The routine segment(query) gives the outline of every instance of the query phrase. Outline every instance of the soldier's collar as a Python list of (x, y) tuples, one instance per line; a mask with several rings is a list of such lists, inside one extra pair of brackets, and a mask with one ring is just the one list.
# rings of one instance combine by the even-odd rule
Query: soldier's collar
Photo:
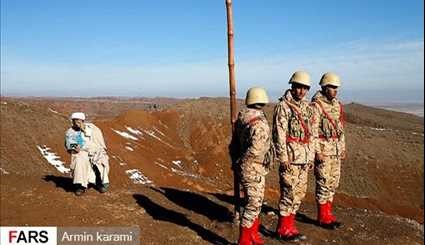
[(298, 101), (296, 101), (293, 97), (291, 93), (291, 89), (290, 89), (286, 90), (286, 91), (283, 97), (283, 99), (284, 99), (288, 101), (297, 105), (300, 105), (304, 100), (304, 102), (307, 101), (306, 96), (300, 100)]
[(318, 93), (318, 97), (317, 95), (318, 99), (319, 99), (324, 102), (328, 104), (332, 104), (332, 105), (336, 103), (338, 103), (338, 102), (337, 98), (333, 98), (332, 100), (329, 100), (323, 92), (323, 91), (320, 90)]

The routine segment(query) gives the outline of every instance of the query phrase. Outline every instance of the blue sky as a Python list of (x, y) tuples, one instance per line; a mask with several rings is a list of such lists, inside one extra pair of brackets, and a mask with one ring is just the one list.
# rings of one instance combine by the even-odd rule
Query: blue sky
[[(110, 95), (125, 96), (171, 96), (175, 97), (228, 96), (226, 16), (224, 0), (106, 1), (93, 0), (87, 1), (59, 1), (1, 0), (1, 95), (98, 96)], [(424, 64), (423, 1), (379, 0), (333, 1), (233, 0), (234, 16), (236, 68), (238, 96), (243, 97), (246, 89), (252, 86), (264, 86), (273, 97), (277, 97), (287, 86), (288, 79), (295, 70), (307, 70), (316, 84), (324, 72), (331, 71), (337, 72), (342, 77), (343, 85), (340, 92), (347, 97), (364, 94), (364, 90), (390, 92), (393, 96), (406, 93), (423, 100)]]

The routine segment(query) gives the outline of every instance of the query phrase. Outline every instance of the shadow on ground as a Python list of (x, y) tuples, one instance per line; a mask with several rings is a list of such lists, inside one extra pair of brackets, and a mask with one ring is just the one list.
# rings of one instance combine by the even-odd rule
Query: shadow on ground
[(47, 182), (54, 182), (57, 188), (61, 188), (66, 192), (71, 192), (75, 191), (75, 189), (72, 178), (68, 177), (61, 176), (47, 175), (43, 177), (43, 180)]
[(165, 196), (169, 200), (182, 207), (197, 213), (206, 217), (212, 221), (225, 222), (232, 222), (232, 214), (229, 209), (217, 203), (202, 195), (197, 193), (170, 188), (163, 187), (159, 188), (152, 187), (151, 189)]
[[(303, 223), (309, 224), (318, 225), (316, 219), (310, 217), (300, 212), (299, 211), (296, 215), (296, 220)], [(219, 193), (209, 193), (209, 194), (214, 196), (218, 199), (222, 201), (231, 204), (235, 203), (234, 202), (234, 197), (230, 195)], [(266, 214), (270, 212), (272, 212), (277, 215), (279, 214), (279, 210), (278, 209), (265, 204), (263, 204), (261, 211), (261, 213)], [(245, 205), (243, 204), (247, 202), (246, 201), (242, 199), (240, 199), (240, 200), (241, 205)]]
[(155, 219), (176, 224), (190, 229), (197, 233), (202, 239), (207, 241), (213, 244), (232, 244), (224, 238), (205, 228), (198, 224), (194, 223), (190, 220), (183, 214), (167, 208), (161, 206), (142, 194), (134, 194), (133, 196), (137, 203), (139, 205), (144, 208), (147, 213)]

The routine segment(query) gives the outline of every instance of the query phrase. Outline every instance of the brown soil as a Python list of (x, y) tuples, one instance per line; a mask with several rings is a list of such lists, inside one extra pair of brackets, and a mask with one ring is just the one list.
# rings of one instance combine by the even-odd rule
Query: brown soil
[[(121, 101), (110, 98), (99, 100), (30, 99), (2, 98), (1, 103), (0, 177), (1, 197), (0, 209), (1, 225), (103, 226), (119, 226), (139, 225), (141, 230), (141, 242), (149, 244), (226, 244), (237, 240), (238, 228), (231, 225), (231, 214), (232, 174), (227, 153), (230, 132), (227, 99), (202, 98), (194, 100), (168, 101), (163, 98), (148, 101), (161, 106), (143, 107), (143, 101)], [(336, 199), (336, 214), (345, 224), (343, 229), (332, 232), (315, 226), (314, 176), (310, 173), (309, 190), (298, 217), (299, 229), (308, 235), (309, 239), (306, 244), (324, 244), (329, 242), (349, 244), (415, 244), (423, 242), (423, 155), (423, 119), (415, 116), (357, 105), (350, 104), (346, 106), (347, 116), (347, 145), (350, 153), (343, 165), (341, 182)], [(95, 189), (91, 189), (82, 197), (73, 196), (71, 180), (66, 174), (61, 174), (43, 158), (36, 145), (45, 145), (60, 156), (68, 165), (69, 157), (63, 148), (63, 135), (69, 124), (67, 115), (78, 107), (90, 112), (97, 118), (95, 122), (103, 131), (109, 150), (111, 170), (111, 190), (105, 194), (98, 193)], [(263, 206), (263, 233), (268, 244), (279, 244), (269, 236), (277, 221), (276, 210), (279, 193), (277, 174), (275, 169), (268, 175), (266, 197), (267, 204)], [(153, 184), (134, 184), (124, 172), (129, 169), (139, 169)], [(142, 132), (133, 140), (122, 137), (116, 131), (131, 133), (126, 127)], [(267, 107), (267, 115), (271, 116), (272, 105)]]

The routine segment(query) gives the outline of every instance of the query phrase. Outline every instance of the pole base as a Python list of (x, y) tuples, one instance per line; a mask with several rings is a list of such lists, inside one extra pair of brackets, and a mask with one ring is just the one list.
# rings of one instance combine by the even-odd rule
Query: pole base
[(233, 225), (235, 226), (239, 226), (240, 224), (240, 214), (239, 212), (235, 212), (233, 215)]

